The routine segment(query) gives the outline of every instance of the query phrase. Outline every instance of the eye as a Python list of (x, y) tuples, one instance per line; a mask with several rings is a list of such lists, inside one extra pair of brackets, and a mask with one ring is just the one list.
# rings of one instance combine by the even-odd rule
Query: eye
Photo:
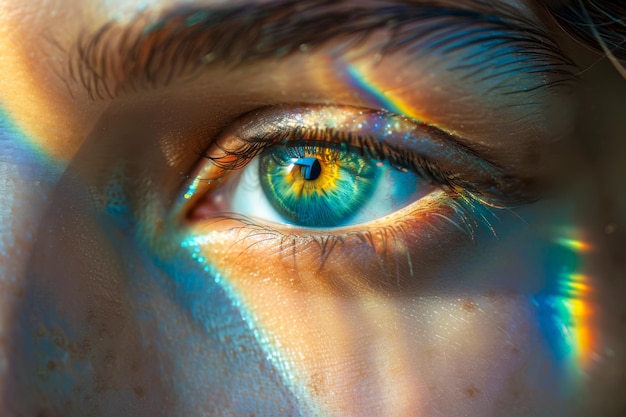
[(242, 172), (232, 189), (232, 198), (225, 198), (229, 203), (224, 210), (278, 223), (287, 223), (299, 226), (326, 228), (364, 223), (387, 215), (418, 199), (435, 188), (429, 181), (403, 167), (392, 167), (389, 162), (373, 158), (358, 149), (348, 149), (344, 146), (319, 142), (309, 143), (300, 141), (294, 144), (271, 147), (253, 160)]
[(278, 107), (256, 111), (246, 115), (217, 139), (204, 155), (209, 161), (198, 173), (187, 197), (201, 194), (190, 217), (199, 218), (228, 214), (244, 216), (259, 222), (284, 224), (306, 228), (348, 227), (389, 217), (406, 206), (418, 203), (437, 190), (451, 198), (461, 192), (467, 192), (498, 204), (506, 199), (516, 198), (517, 194), (511, 192), (511, 179), (504, 177), (499, 169), (471, 152), (451, 135), (436, 127), (385, 112), (347, 107), (304, 106), (296, 109)]

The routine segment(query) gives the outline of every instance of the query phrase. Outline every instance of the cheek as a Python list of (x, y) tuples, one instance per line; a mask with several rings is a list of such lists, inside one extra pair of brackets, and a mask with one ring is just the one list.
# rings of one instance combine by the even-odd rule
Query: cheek
[[(510, 416), (521, 415), (530, 407), (539, 409), (546, 416), (563, 414), (563, 404), (554, 397), (561, 387), (563, 377), (538, 323), (539, 312), (521, 284), (510, 282), (519, 279), (532, 286), (529, 277), (537, 272), (537, 266), (527, 259), (514, 275), (505, 267), (520, 256), (519, 248), (529, 244), (524, 239), (497, 250), (492, 244), (493, 266), (482, 256), (477, 268), (468, 267), (468, 261), (475, 253), (461, 255), (461, 248), (468, 245), (467, 237), (452, 233), (442, 249), (441, 239), (426, 239), (417, 247), (399, 244), (397, 240), (369, 245), (360, 240), (345, 239), (338, 243), (292, 239), (264, 230), (250, 230), (224, 220), (220, 226), (194, 243), (195, 259), (223, 273), (222, 278), (246, 314), (266, 356), (270, 358), (298, 400), (324, 415), (460, 415), (501, 415), (500, 404)], [(418, 236), (427, 236), (423, 227), (412, 237), (408, 231), (404, 237), (413, 243)], [(433, 234), (441, 238), (442, 229), (434, 229)], [(409, 267), (407, 256), (415, 260)]]
[(231, 272), (229, 281), (241, 301), (242, 308), (249, 312), (251, 324), (260, 335), (263, 349), (276, 363), (298, 398), (329, 415), (366, 415), (372, 412), (377, 415), (432, 415), (435, 410), (445, 415), (457, 415), (462, 410), (473, 410), (469, 415), (496, 415), (497, 404), (515, 404), (522, 398), (534, 404), (550, 402), (549, 394), (559, 383), (557, 369), (552, 366), (552, 358), (535, 326), (535, 312), (526, 297), (504, 296), (430, 296), (416, 297), (388, 296), (366, 289), (346, 294), (324, 284), (290, 285), (280, 281), (295, 277), (276, 277), (255, 273), (248, 275)]
[(134, 400), (140, 396), (159, 397), (159, 380), (150, 364), (155, 358), (151, 353), (145, 353), (125, 291), (126, 274), (121, 252), (112, 232), (114, 225), (97, 215), (89, 203), (89, 193), (80, 183), (65, 177), (57, 186), (52, 198), (46, 201), (44, 213), (40, 225), (34, 233), (33, 246), (24, 270), (23, 296), (12, 312), (10, 376), (17, 375), (10, 381), (10, 408), (24, 415), (46, 414), (71, 416), (99, 413), (120, 415), (121, 410), (139, 410)]

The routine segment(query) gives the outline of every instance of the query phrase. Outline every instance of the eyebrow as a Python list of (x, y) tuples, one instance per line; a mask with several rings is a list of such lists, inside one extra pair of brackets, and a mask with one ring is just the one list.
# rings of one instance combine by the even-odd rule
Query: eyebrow
[[(268, 59), (281, 59), (300, 51), (309, 51), (335, 40), (346, 41), (339, 53), (350, 46), (361, 44), (377, 31), (386, 30), (389, 37), (379, 51), (382, 55), (401, 50), (408, 54), (425, 53), (435, 54), (470, 49), (478, 44), (485, 45), (484, 51), (478, 53), (474, 50), (456, 69), (473, 70), (467, 75), (485, 78), (483, 71), (498, 65), (499, 70), (486, 77), (502, 76), (512, 72), (540, 75), (546, 74), (559, 75), (550, 85), (558, 84), (572, 80), (572, 64), (538, 23), (521, 15), (520, 11), (498, 1), (467, 0), (462, 2), (431, 1), (397, 0), (356, 2), (347, 0), (276, 0), (271, 2), (248, 3), (219, 7), (185, 7), (166, 12), (154, 19), (148, 14), (140, 14), (128, 24), (108, 22), (94, 33), (81, 35), (69, 52), (67, 71), (72, 82), (82, 85), (93, 100), (113, 98), (124, 91), (163, 87), (178, 78), (193, 77), (201, 69), (218, 63), (235, 66)], [(524, 91), (550, 86), (540, 81), (535, 87), (525, 87)]]

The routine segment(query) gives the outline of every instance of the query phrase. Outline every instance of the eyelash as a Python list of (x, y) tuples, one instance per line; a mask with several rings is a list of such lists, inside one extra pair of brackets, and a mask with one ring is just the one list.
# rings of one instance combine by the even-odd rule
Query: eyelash
[[(247, 140), (244, 146), (235, 151), (230, 151), (220, 146), (225, 155), (218, 157), (214, 157), (202, 152), (201, 156), (209, 160), (219, 168), (227, 172), (243, 168), (253, 158), (272, 146), (283, 146), (289, 144), (290, 147), (305, 146), (323, 146), (327, 144), (337, 144), (342, 146), (342, 150), (353, 152), (357, 152), (362, 156), (366, 156), (379, 161), (388, 161), (392, 167), (401, 170), (411, 170), (417, 174), (441, 186), (467, 188), (469, 184), (462, 184), (455, 180), (435, 163), (415, 153), (405, 151), (371, 136), (361, 136), (331, 128), (315, 129), (297, 127), (290, 131), (277, 132), (260, 137)], [(294, 138), (302, 138), (295, 141)]]
[[(213, 178), (207, 178), (200, 180), (209, 183), (219, 183), (226, 179), (230, 173), (242, 169), (254, 158), (274, 146), (314, 146), (337, 144), (349, 151), (353, 151), (380, 161), (387, 161), (396, 169), (412, 171), (441, 188), (445, 194), (442, 202), (426, 216), (420, 213), (420, 218), (428, 217), (430, 227), (437, 229), (437, 221), (447, 222), (463, 233), (468, 241), (474, 241), (478, 231), (485, 229), (496, 235), (491, 218), (498, 219), (491, 209), (498, 205), (488, 203), (485, 197), (470, 183), (462, 180), (443, 169), (436, 163), (416, 153), (401, 149), (372, 136), (362, 136), (330, 128), (308, 128), (298, 127), (243, 140), (243, 144), (234, 150), (229, 150), (218, 141), (214, 145), (223, 153), (216, 157), (204, 152), (200, 154), (219, 170), (220, 176)], [(240, 224), (229, 230), (246, 230), (244, 237), (238, 236), (235, 245), (244, 244), (247, 239), (254, 240), (245, 248), (253, 248), (258, 238), (264, 241), (277, 240), (276, 249), (281, 254), (288, 248), (293, 248), (294, 266), (301, 248), (313, 245), (319, 250), (320, 270), (333, 251), (347, 247), (349, 241), (354, 240), (368, 246), (370, 251), (378, 255), (379, 263), (384, 264), (382, 252), (393, 244), (394, 249), (405, 253), (410, 267), (411, 261), (406, 239), (417, 213), (413, 212), (390, 225), (379, 226), (372, 230), (350, 230), (346, 232), (322, 234), (318, 232), (296, 233), (279, 230), (267, 224), (260, 224), (242, 215), (220, 215), (212, 217), (212, 222), (235, 220)], [(443, 214), (446, 209), (453, 215)]]
[[(267, 225), (257, 223), (247, 217), (239, 215), (220, 215), (214, 217), (206, 227), (211, 227), (223, 221), (236, 221), (238, 225), (229, 227), (228, 231), (238, 237), (233, 242), (234, 246), (243, 247), (238, 255), (245, 259), (249, 251), (253, 251), (258, 243), (276, 242), (272, 245), (272, 253), (264, 253), (264, 256), (276, 256), (285, 262), (289, 255), (294, 272), (300, 270), (299, 263), (303, 252), (316, 258), (317, 269), (312, 273), (317, 274), (322, 273), (328, 260), (339, 250), (349, 253), (353, 253), (355, 245), (373, 255), (367, 259), (380, 271), (374, 283), (376, 287), (391, 290), (402, 288), (400, 284), (401, 280), (415, 278), (415, 265), (419, 264), (419, 259), (413, 259), (408, 237), (416, 226), (412, 221), (413, 217), (406, 216), (392, 224), (369, 230), (350, 231), (339, 234), (305, 234), (287, 233)], [(485, 229), (497, 237), (494, 227), (488, 216), (497, 221), (499, 220), (489, 207), (482, 204), (469, 193), (457, 193), (446, 198), (444, 203), (419, 220), (420, 233), (440, 233), (447, 223), (459, 230), (460, 239), (468, 243), (474, 243), (478, 231)], [(449, 216), (441, 213), (446, 207), (458, 217), (458, 222)], [(371, 285), (366, 276), (362, 284)], [(407, 270), (409, 275), (398, 272)], [(373, 269), (368, 268), (369, 273), (374, 273)], [(239, 235), (240, 230), (244, 236)]]

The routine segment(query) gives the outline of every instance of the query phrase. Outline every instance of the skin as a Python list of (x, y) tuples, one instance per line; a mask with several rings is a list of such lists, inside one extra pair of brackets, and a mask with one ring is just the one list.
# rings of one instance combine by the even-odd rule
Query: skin
[[(512, 174), (547, 184), (547, 197), (514, 210), (495, 210), (497, 239), (487, 230), (477, 232), (474, 240), (429, 214), (443, 205), (434, 197), (390, 214), (409, 225), (410, 245), (382, 241), (373, 247), (331, 251), (320, 269), (321, 252), (311, 236), (322, 235), (275, 225), (271, 231), (245, 228), (236, 219), (217, 223), (210, 215), (225, 209), (209, 198), (180, 199), (182, 174), (198, 171), (197, 143), (236, 125), (236, 117), (261, 106), (306, 104), (340, 107), (373, 107), (336, 75), (336, 66), (320, 66), (323, 57), (338, 47), (332, 43), (310, 53), (233, 68), (215, 65), (191, 83), (181, 81), (149, 91), (128, 92), (113, 99), (96, 100), (57, 73), (81, 31), (92, 32), (113, 17), (124, 22), (144, 6), (143, 2), (5, 1), (0, 4), (0, 105), (2, 109), (0, 175), (0, 414), (9, 416), (164, 415), (240, 415), (565, 416), (622, 415), (626, 406), (620, 391), (626, 377), (623, 260), (626, 203), (622, 191), (625, 84), (615, 69), (568, 38), (539, 11), (538, 18), (569, 57), (582, 68), (580, 86), (548, 95), (538, 116), (517, 124), (515, 114), (490, 108), (456, 78), (440, 81), (450, 89), (436, 92), (427, 81), (417, 81), (403, 98), (426, 119), (481, 147)], [(546, 311), (533, 295), (548, 294), (555, 275), (564, 270), (587, 277), (585, 294), (584, 340), (567, 344), (544, 327)], [(349, 59), (371, 77), (405, 87), (429, 62), (409, 63), (410, 77), (401, 55), (386, 58), (377, 66), (366, 52)], [(367, 262), (384, 251), (413, 259), (413, 275), (404, 262), (400, 273)], [(190, 255), (189, 236), (204, 238), (194, 259)], [(149, 3), (154, 13), (177, 5), (174, 0)], [(524, 15), (532, 16), (533, 4), (510, 3)], [(565, 248), (554, 242), (564, 238), (581, 242), (578, 248)], [(360, 48), (381, 44), (377, 33)], [(373, 218), (371, 229), (391, 221)], [(277, 232), (290, 236), (280, 246)]]

